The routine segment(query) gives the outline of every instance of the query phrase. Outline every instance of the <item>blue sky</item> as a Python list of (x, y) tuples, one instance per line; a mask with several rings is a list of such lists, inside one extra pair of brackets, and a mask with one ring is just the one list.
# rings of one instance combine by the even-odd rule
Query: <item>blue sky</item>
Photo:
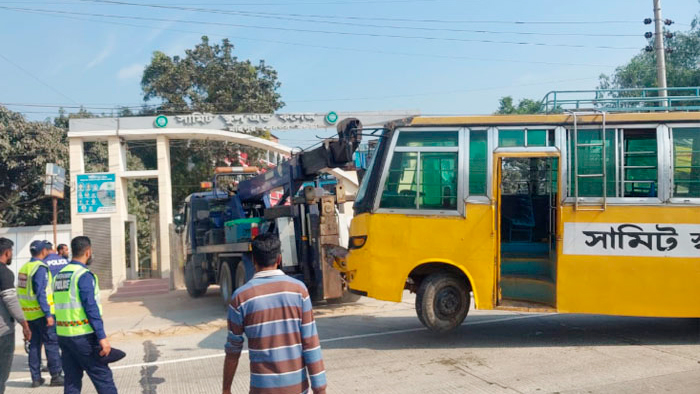
[[(425, 114), (474, 114), (494, 112), (500, 96), (541, 98), (548, 90), (595, 89), (598, 74), (611, 72), (646, 44), (642, 34), (653, 29), (640, 21), (652, 15), (652, 0), (593, 0), (581, 1), (517, 0), (185, 0), (121, 0), (126, 3), (212, 9), (217, 13), (74, 0), (18, 1), (0, 0), (0, 7), (51, 10), (52, 14), (27, 13), (0, 8), (0, 40), (3, 44), (0, 57), (0, 102), (104, 107), (141, 104), (140, 74), (155, 50), (180, 56), (206, 33), (213, 42), (229, 36), (240, 59), (264, 60), (279, 71), (282, 98), (287, 104), (281, 111), (347, 111), (416, 109)], [(672, 29), (686, 30), (700, 7), (697, 0), (667, 0), (662, 3), (663, 16), (676, 22)], [(56, 114), (55, 108), (10, 106), (35, 120)], [(593, 23), (515, 24), (511, 21), (542, 22), (607, 22)], [(536, 43), (545, 45), (517, 45), (477, 40)], [(99, 17), (94, 14), (130, 17), (120, 19)], [(489, 30), (491, 34), (463, 30)], [(221, 10), (239, 12), (222, 14)], [(334, 34), (317, 31), (351, 33)]]

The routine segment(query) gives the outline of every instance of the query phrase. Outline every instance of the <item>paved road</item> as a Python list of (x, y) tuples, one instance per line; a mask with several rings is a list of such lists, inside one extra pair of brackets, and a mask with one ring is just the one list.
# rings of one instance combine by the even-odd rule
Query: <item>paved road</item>
[[(350, 306), (317, 308), (317, 318), (330, 385), (329, 393), (634, 393), (646, 392), (700, 393), (700, 319), (663, 319), (565, 315), (521, 314), (491, 311), (472, 311), (462, 327), (450, 335), (436, 335), (424, 330), (414, 315), (410, 295), (405, 303), (397, 304), (371, 302)], [(126, 350), (129, 356), (114, 367), (118, 386), (121, 393), (220, 393), (225, 330), (212, 324), (157, 333), (143, 332), (112, 337), (113, 346)], [(18, 355), (7, 393), (27, 393), (26, 356)], [(247, 356), (243, 356), (234, 384), (234, 393), (246, 393), (248, 380)], [(46, 387), (36, 391), (43, 393), (61, 393), (60, 389)], [(86, 377), (84, 392), (93, 394), (94, 390)], [(201, 302), (218, 302), (214, 297)]]

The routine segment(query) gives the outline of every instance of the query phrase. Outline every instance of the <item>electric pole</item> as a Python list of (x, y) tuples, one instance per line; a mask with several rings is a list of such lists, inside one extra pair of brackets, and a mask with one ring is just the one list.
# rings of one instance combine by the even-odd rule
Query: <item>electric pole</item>
[(657, 80), (658, 88), (660, 88), (659, 95), (662, 99), (661, 106), (667, 106), (666, 98), (667, 96), (667, 86), (666, 73), (665, 58), (664, 35), (663, 28), (664, 22), (661, 13), (660, 0), (654, 0), (654, 12), (655, 34), (655, 48), (657, 68)]

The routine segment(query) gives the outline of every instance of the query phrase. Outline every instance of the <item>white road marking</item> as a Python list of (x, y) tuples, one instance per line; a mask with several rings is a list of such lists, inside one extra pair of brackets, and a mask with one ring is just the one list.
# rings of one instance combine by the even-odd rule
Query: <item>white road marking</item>
[[(113, 370), (118, 370), (143, 367), (155, 366), (189, 362), (215, 358), (224, 357), (226, 353), (220, 352), (219, 353), (200, 356), (177, 359), (148, 362), (110, 367)], [(325, 343), (381, 336), (423, 331), (428, 331), (424, 326), (416, 328), (361, 334), (323, 339), (319, 343)], [(504, 318), (473, 322), (466, 322), (461, 325), (463, 326), (478, 325), (523, 319), (534, 318), (550, 315), (548, 314), (537, 314), (535, 315), (520, 315)], [(10, 380), (7, 382), (24, 382), (31, 381), (31, 377)], [(241, 354), (248, 354), (248, 350), (243, 350)]]

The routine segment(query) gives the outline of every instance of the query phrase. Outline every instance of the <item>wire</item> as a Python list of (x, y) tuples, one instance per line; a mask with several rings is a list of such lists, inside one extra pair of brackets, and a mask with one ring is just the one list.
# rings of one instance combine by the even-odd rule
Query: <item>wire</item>
[[(579, 25), (602, 24), (638, 24), (640, 21), (622, 20), (582, 21), (521, 21), (517, 20), (513, 21), (495, 20), (451, 20), (429, 19), (391, 18), (370, 17), (358, 16), (335, 16), (300, 14), (282, 14), (266, 13), (269, 15), (286, 15), (325, 18), (334, 18), (358, 20), (377, 20), (407, 22), (440, 23), (480, 23), (503, 24), (515, 24), (520, 25), (525, 24), (564, 25), (581, 24)], [(166, 4), (158, 4), (154, 3), (148, 4), (143, 4), (112, 0), (80, 0), (81, 2), (142, 7), (171, 9), (185, 11), (216, 13), (229, 13), (237, 11), (206, 8), (183, 7), (182, 5)], [(250, 5), (259, 5), (257, 2)]]
[[(162, 30), (184, 33), (213, 36), (258, 42), (265, 42), (304, 47), (328, 50), (348, 51), (353, 52), (419, 57), (460, 60), (465, 61), (500, 62), (522, 64), (533, 64), (563, 66), (607, 67), (612, 68), (617, 67), (613, 65), (582, 63), (559, 62), (545, 61), (532, 61), (513, 59), (483, 58), (466, 56), (416, 53), (391, 51), (329, 46), (286, 41), (238, 36), (234, 36), (179, 29), (167, 28), (158, 28)], [(84, 21), (96, 23), (106, 23), (116, 25), (147, 29), (151, 30), (156, 29), (152, 26), (141, 25), (112, 21), (101, 21), (71, 16), (47, 14), (46, 13), (29, 11), (15, 11), (26, 13), (44, 15), (67, 19)]]
[[(585, 33), (551, 33), (529, 32), (505, 31), (483, 30), (448, 28), (443, 28), (427, 27), (404, 25), (400, 26), (392, 25), (380, 25), (374, 24), (358, 23), (357, 20), (388, 19), (394, 21), (406, 22), (406, 19), (394, 18), (370, 18), (316, 15), (295, 14), (291, 13), (286, 14), (263, 12), (235, 11), (220, 11), (216, 10), (215, 13), (222, 13), (247, 17), (269, 19), (275, 19), (293, 21), (319, 23), (338, 25), (346, 25), (356, 27), (365, 27), (389, 29), (432, 31), (459, 32), (489, 34), (507, 34), (537, 36), (569, 36), (592, 37), (638, 37), (640, 34), (607, 34)], [(352, 22), (340, 22), (336, 19), (341, 19), (352, 20)], [(198, 8), (193, 10), (208, 12), (208, 10)], [(319, 20), (317, 19), (333, 19), (331, 20)]]
[(44, 81), (29, 71), (17, 64), (0, 53), (0, 57), (7, 62), (20, 70), (32, 78), (59, 95), (65, 98), (74, 103), (78, 103), (70, 97), (60, 91), (54, 87)]
[(486, 39), (474, 39), (450, 37), (423, 36), (373, 33), (323, 30), (269, 26), (264, 26), (206, 21), (173, 20), (172, 19), (134, 16), (92, 13), (87, 13), (53, 10), (45, 10), (10, 7), (0, 7), (2, 9), (40, 13), (75, 15), (119, 19), (152, 21), (210, 25), (217, 26), (238, 27), (263, 30), (270, 30), (292, 32), (313, 33), (348, 36), (355, 36), (381, 38), (406, 39), (412, 39), (432, 41), (465, 42), (495, 44), (534, 46), (553, 47), (580, 48), (627, 50), (638, 50), (638, 47), (619, 47), (604, 45), (593, 46), (578, 44), (563, 44), (513, 41), (502, 41)]

